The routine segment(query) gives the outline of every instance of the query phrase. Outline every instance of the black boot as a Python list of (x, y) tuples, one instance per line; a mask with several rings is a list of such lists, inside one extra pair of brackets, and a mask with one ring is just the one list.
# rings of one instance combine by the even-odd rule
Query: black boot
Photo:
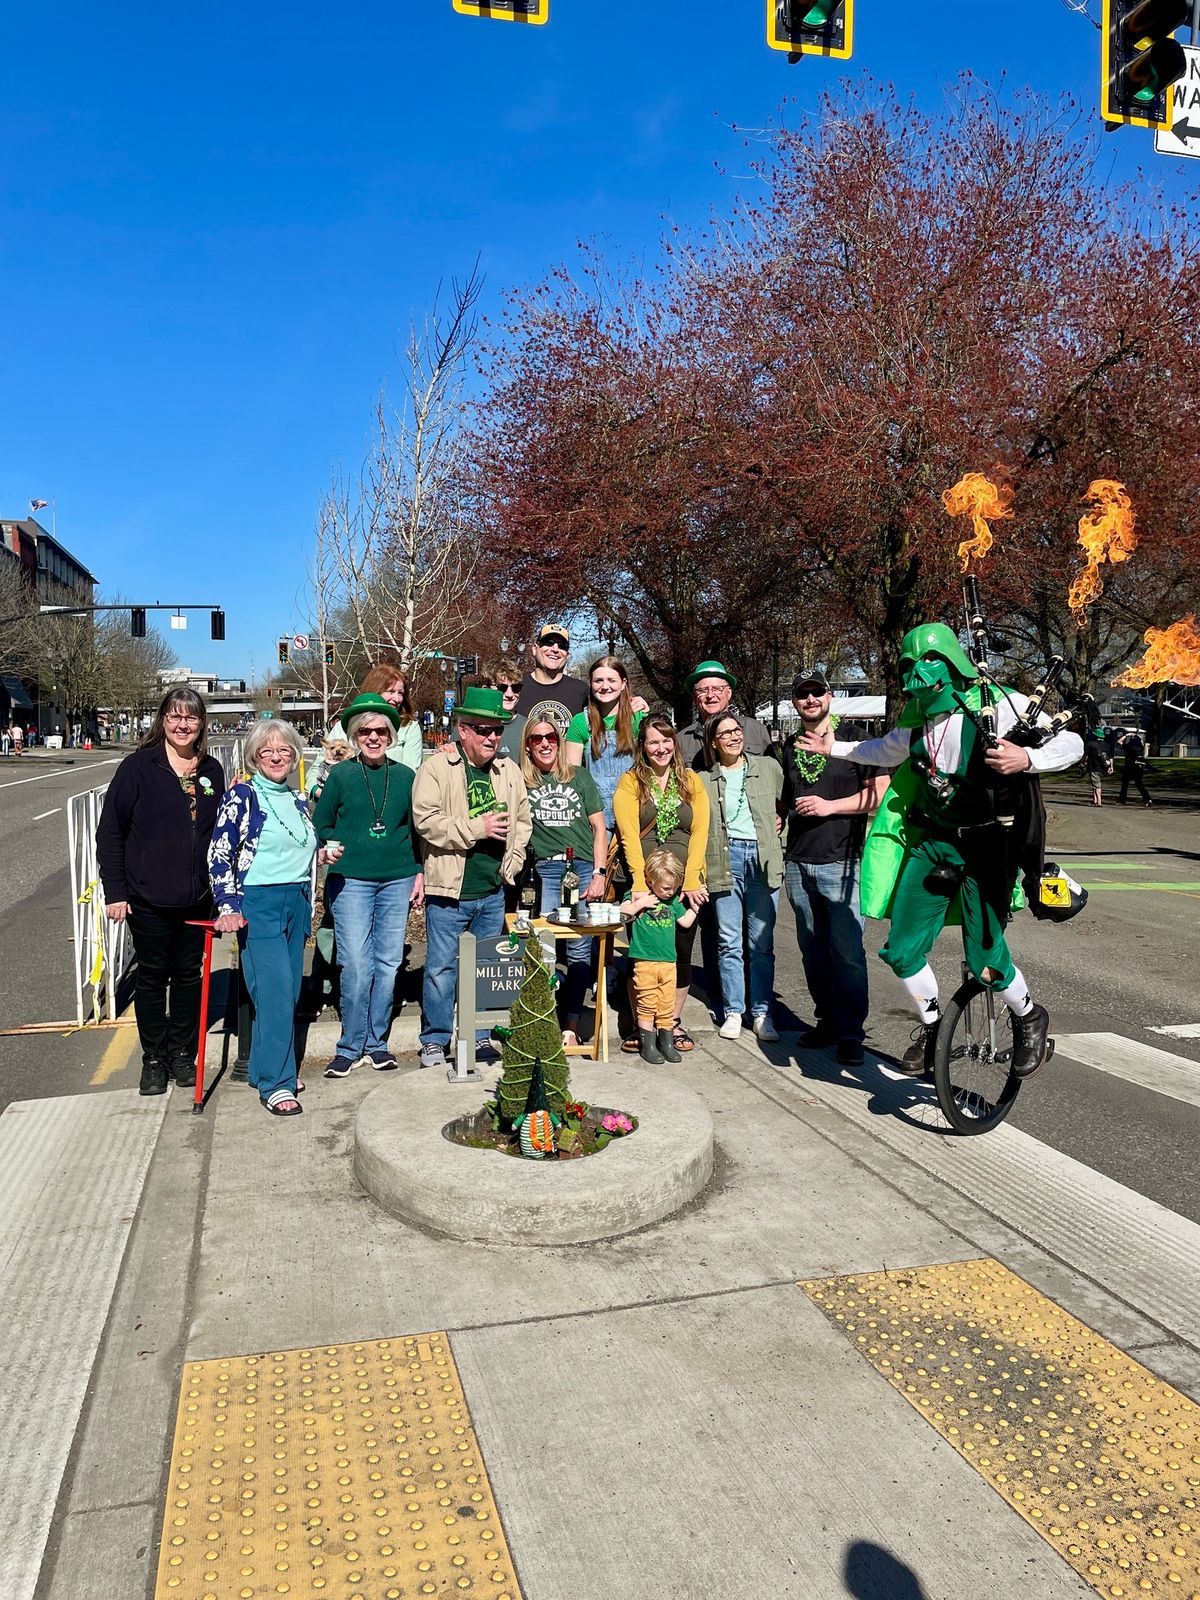
[(673, 1042), (672, 1028), (658, 1028), (657, 1035), (657, 1047), (661, 1055), (662, 1060), (669, 1063), (677, 1063), (681, 1061), (682, 1057)]
[(143, 1096), (152, 1096), (165, 1094), (168, 1088), (169, 1076), (166, 1064), (155, 1060), (144, 1060), (139, 1085), (139, 1094)]
[(938, 1021), (928, 1024), (924, 1024), (915, 1029), (911, 1037), (912, 1041), (897, 1065), (897, 1070), (908, 1076), (919, 1077), (932, 1074), (933, 1054), (937, 1035)]
[(1037, 1072), (1046, 1059), (1048, 1034), (1050, 1022), (1048, 1011), (1040, 1005), (1034, 1005), (1031, 1012), (1020, 1018), (1014, 1016), (1012, 1020), (1013, 1046), (1011, 1065), (1013, 1072), (1020, 1078), (1025, 1079)]
[(659, 1049), (655, 1030), (639, 1028), (638, 1033), (641, 1058), (649, 1064), (663, 1064), (664, 1058)]
[(196, 1080), (196, 1069), (195, 1062), (189, 1057), (176, 1057), (171, 1063), (171, 1074), (176, 1085), (181, 1088), (191, 1088), (195, 1086)]

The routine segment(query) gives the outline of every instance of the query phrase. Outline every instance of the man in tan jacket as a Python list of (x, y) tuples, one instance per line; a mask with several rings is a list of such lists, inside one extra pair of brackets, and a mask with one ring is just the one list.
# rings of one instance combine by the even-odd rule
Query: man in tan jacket
[[(468, 687), (455, 711), (459, 742), (447, 744), (421, 764), (413, 786), (412, 815), (425, 873), (427, 944), (423, 986), (420, 1066), (444, 1066), (451, 1036), (457, 978), (459, 934), (469, 931), (478, 939), (499, 937), (504, 926), (504, 884), (515, 884), (533, 828), (526, 786), (517, 763), (497, 753), (504, 726), (511, 719), (498, 690)], [(494, 1055), (485, 1032), (477, 1036), (477, 1057), (484, 1060)]]

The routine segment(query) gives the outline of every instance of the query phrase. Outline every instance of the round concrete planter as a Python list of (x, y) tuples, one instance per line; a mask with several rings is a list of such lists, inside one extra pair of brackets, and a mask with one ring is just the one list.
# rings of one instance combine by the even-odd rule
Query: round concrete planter
[(570, 1162), (533, 1162), (453, 1144), (442, 1135), (443, 1126), (489, 1099), (492, 1087), (452, 1085), (441, 1071), (421, 1071), (392, 1078), (367, 1095), (360, 1106), (355, 1129), (355, 1173), (368, 1192), (393, 1215), (457, 1238), (515, 1245), (559, 1245), (613, 1238), (664, 1218), (695, 1198), (709, 1182), (713, 1166), (713, 1124), (707, 1108), (694, 1092), (649, 1069), (572, 1064), (571, 1089), (574, 1096), (629, 1112), (639, 1118), (639, 1129), (593, 1156)]

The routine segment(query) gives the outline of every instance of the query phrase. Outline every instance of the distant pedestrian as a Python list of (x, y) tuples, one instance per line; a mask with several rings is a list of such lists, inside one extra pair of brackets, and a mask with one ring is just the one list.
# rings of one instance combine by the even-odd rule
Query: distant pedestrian
[(1084, 742), (1084, 763), (1091, 788), (1091, 806), (1102, 807), (1102, 779), (1113, 774), (1113, 763), (1109, 756), (1104, 727), (1095, 727), (1087, 731)]
[(202, 698), (189, 687), (175, 687), (166, 694), (140, 747), (122, 761), (109, 783), (96, 836), (100, 875), (111, 922), (127, 921), (137, 961), (135, 1009), (142, 1054), (141, 1095), (165, 1094), (171, 1078), (182, 1088), (193, 1085), (201, 1024), (199, 1009), (204, 932), (190, 923), (211, 917), (207, 854), (224, 784), (223, 769), (206, 751), (207, 714)]
[(12, 745), (12, 735), (10, 725), (4, 725), (0, 730), (0, 754), (7, 756), (11, 753)]
[(1129, 784), (1133, 783), (1142, 799), (1144, 806), (1152, 806), (1153, 802), (1147, 790), (1144, 779), (1147, 764), (1145, 744), (1139, 732), (1134, 730), (1120, 737), (1119, 745), (1123, 759), (1119, 804), (1127, 804)]
[(14, 754), (19, 757), (22, 754), (25, 736), (23, 727), (19, 723), (14, 722), (11, 728), (11, 732)]

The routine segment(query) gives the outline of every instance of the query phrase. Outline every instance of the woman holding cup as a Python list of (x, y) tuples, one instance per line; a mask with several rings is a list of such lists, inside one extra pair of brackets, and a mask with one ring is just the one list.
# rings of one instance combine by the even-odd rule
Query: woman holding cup
[(388, 751), (401, 727), (400, 712), (379, 694), (360, 694), (346, 709), (343, 720), (355, 757), (331, 767), (314, 814), (314, 825), (330, 866), (325, 893), (334, 921), (340, 982), (342, 1032), (334, 1056), (325, 1069), (325, 1077), (341, 1078), (365, 1060), (377, 1070), (390, 1070), (398, 1065), (386, 1042), (392, 1019), (396, 976), (403, 964), (409, 908), (423, 904), (424, 882), (413, 837), (411, 803), (414, 774), (406, 764), (388, 760)]

